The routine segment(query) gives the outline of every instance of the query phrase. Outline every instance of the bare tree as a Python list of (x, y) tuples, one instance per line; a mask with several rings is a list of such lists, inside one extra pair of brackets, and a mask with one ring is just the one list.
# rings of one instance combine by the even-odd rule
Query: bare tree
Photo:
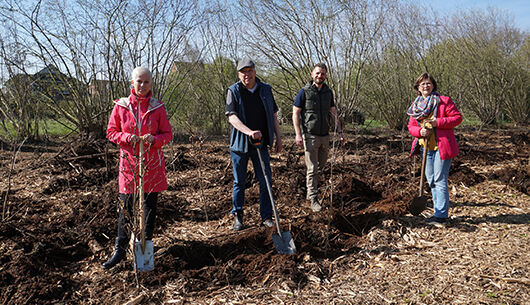
[(515, 125), (527, 125), (530, 121), (530, 36), (526, 35), (524, 39), (524, 43), (515, 53), (511, 60), (512, 61), (511, 68), (513, 74), (512, 83), (508, 88), (504, 105), (507, 115), (511, 118)]
[[(168, 91), (175, 90), (179, 85), (167, 81), (171, 66), (185, 54), (188, 39), (199, 19), (193, 17), (197, 12), (196, 2), (180, 1), (127, 1), (119, 0), (90, 2), (79, 0), (68, 5), (64, 1), (43, 2), (39, 1), (33, 5), (8, 0), (1, 13), (14, 15), (13, 19), (25, 37), (20, 46), (28, 50), (29, 56), (36, 62), (48, 68), (49, 75), (48, 79), (57, 90), (51, 91), (40, 90), (42, 100), (57, 116), (67, 120), (74, 124), (82, 134), (96, 133), (103, 135), (108, 112), (112, 106), (110, 100), (128, 94), (129, 73), (136, 66), (142, 65), (147, 67), (153, 72), (154, 80), (153, 92), (157, 95), (164, 96)], [(167, 105), (168, 109), (173, 111), (177, 108), (178, 100), (170, 100)]]
[(458, 96), (466, 102), (462, 104), (464, 110), (474, 114), (484, 124), (490, 124), (501, 123), (502, 110), (510, 90), (517, 81), (518, 73), (514, 73), (513, 65), (510, 59), (522, 45), (524, 41), (524, 35), (510, 24), (510, 20), (498, 10), (489, 9), (487, 10), (478, 10), (454, 16), (452, 21), (447, 26), (447, 33), (450, 40), (447, 46), (451, 48), (452, 52), (448, 53), (447, 61), (452, 67), (452, 73), (453, 88), (458, 91)]
[(462, 12), (449, 21), (441, 22), (434, 11), (401, 1), (365, 0), (355, 1), (333, 0), (318, 1), (282, 0), (231, 1), (225, 0), (185, 1), (126, 0), (93, 1), (79, 0), (27, 1), (4, 0), (0, 8), (0, 17), (3, 21), (0, 40), (3, 86), (0, 98), (1, 119), (5, 130), (21, 125), (21, 133), (38, 137), (38, 126), (44, 118), (53, 119), (68, 126), (73, 126), (84, 135), (92, 134), (103, 135), (112, 100), (129, 94), (129, 73), (135, 66), (142, 65), (150, 69), (154, 77), (153, 95), (164, 100), (169, 117), (175, 120), (186, 120), (185, 126), (217, 133), (227, 127), (223, 110), (226, 87), (236, 80), (234, 65), (243, 55), (253, 57), (258, 63), (259, 76), (273, 85), (277, 101), (284, 114), (290, 113), (293, 99), (299, 89), (310, 79), (309, 75), (314, 63), (323, 62), (328, 65), (328, 82), (335, 94), (336, 103), (343, 114), (348, 115), (359, 109), (395, 128), (402, 128), (406, 120), (405, 111), (414, 95), (411, 85), (418, 74), (427, 71), (435, 74), (443, 94), (452, 96), (457, 104), (464, 100), (462, 110), (476, 115), (485, 124), (499, 121), (504, 110), (515, 122), (525, 122), (527, 116), (520, 116), (528, 106), (528, 57), (523, 46), (528, 36), (513, 27), (508, 18), (495, 10)]
[(203, 65), (194, 82), (193, 98), (197, 101), (197, 106), (191, 109), (202, 116), (197, 121), (206, 123), (205, 126), (199, 126), (203, 132), (208, 131), (215, 133), (220, 133), (228, 127), (224, 109), (226, 100), (226, 92), (228, 87), (237, 79), (236, 64), (238, 57), (238, 53), (240, 42), (238, 38), (240, 34), (238, 31), (234, 31), (234, 27), (237, 23), (234, 9), (224, 1), (208, 1), (206, 4), (208, 8), (203, 15), (204, 22), (199, 26), (200, 36), (200, 49), (203, 50), (202, 55)]
[[(367, 90), (363, 90), (363, 95), (368, 102), (365, 107), (372, 117), (386, 122), (389, 127), (395, 129), (402, 129), (407, 121), (406, 110), (415, 96), (412, 86), (415, 79), (421, 72), (431, 72), (437, 66), (427, 59), (425, 54), (441, 37), (440, 33), (441, 28), (435, 14), (426, 7), (416, 5), (396, 3), (391, 9), (392, 13), (386, 16), (383, 33), (378, 43), (377, 53), (372, 54), (373, 59), (368, 70), (373, 77)], [(425, 14), (433, 17), (428, 19), (424, 18)]]
[(366, 0), (362, 1), (346, 1), (334, 0), (309, 2), (289, 0), (241, 2), (241, 17), (253, 26), (248, 28), (253, 34), (244, 35), (246, 52), (260, 58), (270, 67), (264, 71), (280, 97), (280, 105), (288, 112), (296, 92), (310, 79), (309, 75), (315, 62), (325, 62), (328, 66), (328, 80), (330, 87), (334, 90), (337, 106), (348, 113), (360, 106), (359, 94), (363, 87), (369, 86), (370, 76), (364, 74), (365, 62), (376, 49), (384, 21), (393, 1)]
[(9, 12), (2, 12), (1, 18), (4, 26), (4, 30), (0, 37), (0, 75), (3, 86), (0, 92), (0, 117), (4, 131), (8, 135), (14, 130), (18, 130), (21, 137), (28, 137), (32, 139), (39, 139), (39, 127), (38, 122), (43, 116), (41, 110), (40, 102), (32, 91), (35, 82), (27, 70), (30, 63), (27, 58), (27, 50), (21, 46), (21, 37), (18, 26), (13, 20), (13, 14)]

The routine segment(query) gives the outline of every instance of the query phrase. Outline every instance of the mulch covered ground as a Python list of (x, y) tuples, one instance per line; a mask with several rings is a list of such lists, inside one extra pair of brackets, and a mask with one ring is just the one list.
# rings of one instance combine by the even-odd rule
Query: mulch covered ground
[[(420, 158), (408, 158), (411, 139), (408, 135), (382, 130), (376, 132), (361, 130), (348, 134), (346, 147), (334, 149), (334, 159), (326, 168), (322, 191), (324, 210), (319, 214), (312, 213), (305, 198), (305, 169), (302, 150), (293, 145), (294, 136), (284, 136), (285, 151), (272, 157), (273, 191), (279, 211), (282, 230), (290, 231), (299, 254), (289, 256), (276, 254), (271, 237), (274, 230), (259, 226), (258, 184), (249, 165), (245, 228), (242, 232), (232, 232), (231, 201), (232, 172), (226, 138), (191, 138), (171, 144), (165, 150), (169, 187), (159, 198), (157, 225), (155, 233), (155, 271), (137, 274), (131, 267), (131, 257), (108, 272), (100, 267), (112, 251), (118, 202), (117, 187), (117, 148), (103, 139), (42, 144), (26, 143), (17, 156), (6, 204), (5, 218), (0, 223), (0, 304), (166, 304), (529, 304), (530, 166), (528, 129), (484, 130), (457, 129), (461, 152), (453, 162), (450, 175), (451, 201), (450, 220), (445, 228), (430, 226), (423, 220), (433, 209), (428, 209), (421, 217), (407, 214), (407, 206), (418, 191)], [(2, 204), (6, 195), (13, 152), (4, 142), (0, 151)]]

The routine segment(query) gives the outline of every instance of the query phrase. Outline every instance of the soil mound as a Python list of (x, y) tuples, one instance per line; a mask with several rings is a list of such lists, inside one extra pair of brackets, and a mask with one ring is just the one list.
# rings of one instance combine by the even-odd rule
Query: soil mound
[(466, 165), (458, 161), (454, 161), (451, 165), (449, 176), (449, 180), (454, 184), (459, 185), (463, 185), (468, 187), (473, 186), (482, 182), (486, 179), (481, 175), (476, 173)]
[(489, 175), (488, 179), (495, 179), (513, 187), (517, 190), (529, 195), (530, 187), (530, 165), (527, 165), (526, 168), (520, 167), (513, 167), (511, 166), (497, 170)]

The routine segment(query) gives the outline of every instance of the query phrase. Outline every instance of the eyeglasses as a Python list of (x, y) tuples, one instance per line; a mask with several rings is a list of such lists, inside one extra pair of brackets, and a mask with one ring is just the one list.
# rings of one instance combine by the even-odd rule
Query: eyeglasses
[(433, 84), (429, 82), (422, 82), (424, 83), (420, 83), (419, 86), (424, 87), (432, 86)]

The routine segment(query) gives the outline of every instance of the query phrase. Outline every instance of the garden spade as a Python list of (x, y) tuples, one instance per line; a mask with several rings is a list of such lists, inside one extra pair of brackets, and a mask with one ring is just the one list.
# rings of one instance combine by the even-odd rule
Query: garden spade
[(144, 191), (144, 176), (145, 172), (144, 163), (144, 141), (142, 137), (141, 128), (142, 124), (141, 119), (140, 105), (138, 105), (137, 122), (138, 134), (140, 138), (139, 142), (138, 173), (139, 182), (138, 183), (139, 213), (140, 241), (133, 232), (131, 235), (131, 242), (134, 243), (133, 249), (134, 257), (134, 269), (140, 271), (152, 271), (154, 268), (154, 257), (153, 244), (152, 240), (146, 241), (145, 236), (145, 222)]
[(134, 252), (135, 260), (134, 264), (135, 270), (142, 271), (152, 271), (154, 268), (154, 257), (153, 244), (152, 240), (146, 241), (145, 236), (145, 224), (144, 189), (144, 176), (145, 172), (144, 163), (144, 141), (140, 137), (139, 146), (139, 167), (138, 171), (139, 177), (138, 189), (139, 199), (139, 213), (140, 241), (135, 237), (133, 232), (132, 240), (134, 240)]
[(262, 147), (261, 139), (257, 140), (253, 140), (250, 136), (249, 138), (251, 144), (256, 148), (260, 163), (261, 168), (264, 176), (274, 215), (275, 225), (277, 232), (272, 234), (272, 240), (277, 252), (280, 254), (296, 254), (296, 248), (292, 237), (290, 232), (286, 231), (282, 232), (280, 228), (278, 215), (275, 203), (274, 202), (272, 191), (261, 154), (260, 148)]
[(411, 214), (416, 216), (420, 214), (426, 207), (427, 200), (426, 195), (425, 197), (423, 193), (424, 187), (424, 182), (425, 168), (427, 156), (427, 146), (428, 138), (425, 138), (425, 146), (423, 150), (423, 153), (421, 169), (420, 183), (419, 192), (419, 196), (414, 198), (411, 203), (409, 207), (409, 211)]

